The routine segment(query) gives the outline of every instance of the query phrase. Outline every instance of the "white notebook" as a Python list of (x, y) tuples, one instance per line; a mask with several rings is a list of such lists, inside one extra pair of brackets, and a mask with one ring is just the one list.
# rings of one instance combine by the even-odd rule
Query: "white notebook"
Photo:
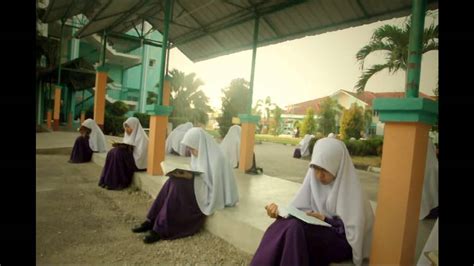
[(324, 226), (331, 227), (331, 225), (330, 224), (323, 221), (314, 217), (308, 215), (303, 211), (300, 210), (296, 208), (291, 205), (286, 206), (288, 207), (278, 207), (278, 211), (280, 216), (287, 218), (290, 216), (292, 216), (307, 223), (311, 224)]

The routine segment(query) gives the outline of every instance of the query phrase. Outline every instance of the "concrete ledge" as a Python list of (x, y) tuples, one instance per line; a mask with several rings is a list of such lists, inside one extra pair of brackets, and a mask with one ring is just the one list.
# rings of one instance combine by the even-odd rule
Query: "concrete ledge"
[[(296, 192), (299, 188), (301, 184), (277, 178), (264, 175), (255, 176), (243, 174), (237, 170), (234, 170), (240, 194), (240, 200), (236, 207), (216, 211), (213, 215), (207, 217), (204, 227), (206, 230), (228, 242), (246, 253), (253, 254), (258, 247), (266, 229), (274, 220), (266, 216), (264, 206), (270, 202), (275, 202), (279, 205), (285, 205), (290, 202)], [(144, 191), (155, 199), (167, 178), (162, 176), (151, 176), (143, 172), (135, 172), (132, 185)], [(105, 163), (106, 153), (94, 153), (92, 161), (103, 167)], [(164, 161), (173, 161), (183, 163), (189, 162), (190, 158), (168, 155)], [(352, 265), (352, 261), (347, 261), (330, 265)], [(376, 202), (371, 202), (372, 206), (375, 210)]]

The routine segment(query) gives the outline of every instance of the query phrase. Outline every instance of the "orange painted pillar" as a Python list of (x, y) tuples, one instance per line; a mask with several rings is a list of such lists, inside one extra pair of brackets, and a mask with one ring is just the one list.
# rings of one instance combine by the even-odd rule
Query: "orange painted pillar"
[(81, 111), (80, 118), (80, 122), (81, 126), (82, 124), (85, 120), (85, 112), (83, 111)]
[(95, 87), (94, 104), (94, 119), (100, 128), (103, 129), (104, 124), (105, 108), (105, 97), (106, 93), (107, 75), (107, 68), (103, 66), (97, 67)]
[(170, 89), (170, 81), (166, 78), (163, 85), (163, 105), (161, 106), (158, 105), (153, 108), (150, 116), (149, 133), (148, 159), (147, 164), (147, 174), (152, 175), (163, 175), (160, 163), (165, 160), (165, 147), (166, 137), (167, 131), (168, 119), (169, 114), (171, 114), (172, 108), (167, 105), (169, 105)]
[(241, 133), (240, 153), (239, 162), (239, 170), (244, 172), (252, 167), (253, 159), (254, 148), (255, 138), (255, 131), (256, 125), (260, 119), (258, 116), (254, 116), (245, 114), (239, 114), (239, 118), (242, 124)]
[(379, 112), (381, 121), (385, 122), (383, 148), (376, 214), (375, 219), (370, 260), (370, 265), (415, 265), (415, 249), (418, 230), (419, 216), (428, 142), (428, 132), (431, 126), (436, 120), (437, 104), (430, 100), (420, 98), (388, 99), (375, 99), (373, 108)]
[(59, 129), (60, 109), (61, 95), (61, 88), (62, 87), (58, 86), (55, 88), (54, 99), (54, 100), (53, 121), (53, 129), (54, 131), (58, 131)]
[(52, 125), (51, 126), (52, 115), (52, 111), (49, 109), (48, 108), (47, 115), (47, 121), (46, 125), (47, 123), (47, 128), (50, 129), (51, 129)]

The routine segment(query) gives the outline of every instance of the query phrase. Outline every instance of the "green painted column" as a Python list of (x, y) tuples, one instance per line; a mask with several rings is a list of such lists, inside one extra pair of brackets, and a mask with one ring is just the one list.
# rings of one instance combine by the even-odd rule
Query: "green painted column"
[(162, 46), (160, 62), (160, 68), (159, 89), (158, 93), (159, 97), (159, 106), (163, 105), (163, 91), (165, 72), (166, 67), (165, 67), (167, 48), (168, 50), (168, 40), (169, 26), (171, 18), (171, 1), (173, 0), (165, 0), (165, 13), (163, 30), (162, 41)]
[(424, 25), (426, 8), (426, 0), (413, 0), (412, 14), (411, 23), (411, 27), (409, 39), (409, 49), (407, 61), (406, 89), (406, 97), (414, 98), (419, 96), (419, 87), (421, 67), (423, 40)]
[(259, 28), (259, 21), (260, 19), (258, 15), (255, 19), (254, 30), (253, 41), (252, 60), (251, 73), (249, 90), (250, 94), (249, 97), (250, 97), (247, 109), (248, 110), (248, 114), (251, 114), (252, 109), (253, 93), (254, 77), (256, 60), (257, 46), (258, 42)]

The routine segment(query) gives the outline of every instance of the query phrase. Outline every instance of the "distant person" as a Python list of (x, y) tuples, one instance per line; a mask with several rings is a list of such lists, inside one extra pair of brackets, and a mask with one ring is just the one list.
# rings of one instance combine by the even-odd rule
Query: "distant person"
[(113, 190), (118, 190), (126, 188), (130, 186), (135, 171), (142, 171), (146, 170), (147, 166), (148, 138), (139, 121), (136, 117), (130, 117), (123, 123), (124, 131), (123, 143), (119, 143), (113, 144), (113, 148), (108, 152), (104, 166), (100, 177), (99, 186)]
[(332, 138), (336, 138), (336, 135), (332, 132), (328, 134), (328, 137)]
[(186, 155), (186, 151), (185, 147), (181, 144), (181, 142), (186, 132), (192, 128), (193, 128), (193, 124), (190, 122), (186, 122), (186, 123), (179, 125), (173, 130), (171, 132), (167, 138), (166, 141), (165, 145), (166, 145), (165, 149), (166, 153), (171, 154), (182, 156), (188, 156), (190, 155)]
[(343, 142), (332, 138), (322, 138), (315, 143), (310, 164), (302, 185), (290, 204), (310, 216), (328, 223), (331, 227), (310, 224), (293, 217), (286, 218), (280, 217), (278, 207), (274, 202), (265, 207), (268, 216), (276, 219), (267, 229), (253, 258), (250, 265), (258, 266), (271, 265), (328, 265), (332, 262), (339, 262), (350, 259), (357, 265), (361, 265), (363, 258), (369, 257), (371, 236), (374, 217), (372, 208), (362, 188), (347, 148)]
[(299, 138), (300, 134), (300, 132), (299, 127), (296, 127), (295, 138)]
[(430, 138), (428, 138), (428, 144), (426, 158), (426, 162), (424, 176), (422, 195), (420, 211), (419, 219), (421, 220), (429, 216), (438, 216), (438, 208), (439, 202), (438, 198), (439, 186), (439, 179), (438, 160), (436, 156), (436, 150), (435, 146)]
[[(314, 135), (306, 134), (305, 134), (304, 138), (300, 141), (299, 146), (297, 149), (299, 149), (299, 151), (300, 157), (303, 157), (310, 155), (309, 145), (311, 140), (312, 139), (316, 137)], [(298, 152), (297, 153), (296, 149), (294, 155), (295, 155), (296, 152), (296, 156)], [(300, 158), (298, 157), (297, 157), (293, 156), (296, 158)]]
[(106, 152), (106, 142), (105, 137), (103, 133), (99, 127), (93, 119), (86, 119), (79, 128), (80, 136), (76, 138), (70, 157), (69, 163), (83, 163), (91, 161), (93, 152)]
[(148, 232), (144, 239), (144, 243), (153, 243), (163, 239), (175, 239), (193, 235), (201, 229), (207, 216), (222, 208), (235, 206), (239, 199), (238, 191), (232, 167), (225, 157), (221, 149), (212, 137), (201, 128), (194, 127), (185, 134), (182, 142), (191, 152), (191, 169), (200, 171), (204, 173), (195, 176), (190, 172), (185, 172), (178, 176), (170, 176), (163, 186), (148, 213), (146, 221), (131, 230), (135, 233)]
[(220, 144), (224, 154), (230, 162), (232, 167), (237, 168), (239, 163), (240, 155), (240, 149), (241, 131), (241, 127), (238, 125), (234, 125), (229, 128), (229, 129), (226, 135)]

